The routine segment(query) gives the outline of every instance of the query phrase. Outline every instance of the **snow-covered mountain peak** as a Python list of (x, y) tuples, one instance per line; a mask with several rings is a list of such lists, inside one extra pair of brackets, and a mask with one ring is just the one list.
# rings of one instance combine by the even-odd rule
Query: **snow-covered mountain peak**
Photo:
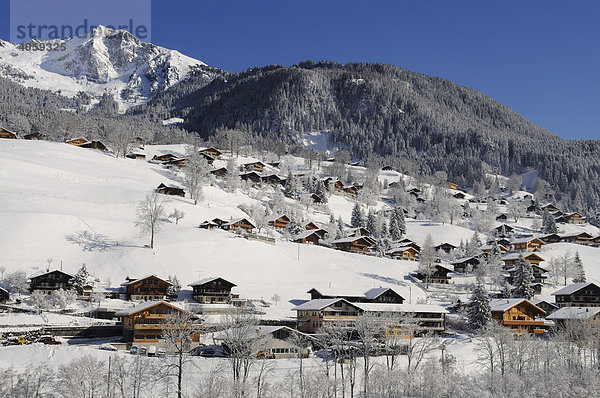
[(82, 90), (97, 100), (106, 92), (114, 93), (121, 106), (121, 110), (148, 100), (156, 93), (176, 84), (197, 68), (207, 66), (203, 62), (186, 56), (178, 52), (141, 41), (130, 33), (123, 30), (115, 30), (102, 26), (98, 26), (86, 34), (71, 38), (48, 41), (30, 41), (30, 45), (36, 44), (38, 49), (42, 44), (46, 49), (49, 45), (63, 45), (56, 51), (24, 51), (19, 49), (17, 45), (0, 41), (0, 76), (9, 78), (27, 86), (57, 91), (64, 95), (73, 96)]

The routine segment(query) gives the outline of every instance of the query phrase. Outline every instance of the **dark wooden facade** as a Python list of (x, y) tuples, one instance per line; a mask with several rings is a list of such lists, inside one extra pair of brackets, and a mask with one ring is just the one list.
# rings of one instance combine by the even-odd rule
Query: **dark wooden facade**
[(167, 294), (167, 290), (172, 284), (154, 275), (151, 275), (146, 277), (138, 279), (134, 279), (128, 278), (127, 282), (124, 285), (126, 289), (126, 293), (127, 299), (134, 301), (141, 301), (162, 300), (166, 298)]
[(29, 290), (32, 292), (39, 291), (49, 294), (53, 291), (63, 289), (68, 289), (71, 287), (74, 276), (59, 270), (54, 270), (37, 275), (30, 278), (30, 286)]
[(192, 297), (199, 303), (212, 304), (229, 303), (231, 298), (231, 291), (233, 287), (237, 286), (237, 285), (222, 278), (218, 277), (212, 277), (210, 278), (203, 279), (190, 284), (193, 289)]
[(185, 192), (183, 188), (168, 186), (162, 183), (155, 189), (155, 192), (162, 194), (174, 196), (178, 196), (185, 197)]
[(600, 307), (600, 287), (594, 283), (589, 282), (587, 283), (579, 283), (570, 285), (551, 294), (555, 296), (555, 302), (558, 307)]

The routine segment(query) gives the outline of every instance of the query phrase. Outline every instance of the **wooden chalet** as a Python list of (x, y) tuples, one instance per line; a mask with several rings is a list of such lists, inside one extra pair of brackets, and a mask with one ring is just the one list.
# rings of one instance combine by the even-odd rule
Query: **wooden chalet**
[(493, 229), (496, 236), (501, 237), (508, 237), (514, 233), (514, 228), (506, 224), (501, 224), (501, 225)]
[(9, 290), (3, 289), (5, 288), (0, 287), (0, 304), (4, 304), (9, 301), (10, 295), (8, 291)]
[[(494, 244), (488, 244), (480, 247), (480, 250), (485, 254), (490, 254), (494, 248)], [(506, 254), (509, 250), (507, 247), (501, 244), (497, 244), (498, 249), (500, 254)]]
[(249, 181), (253, 183), (254, 184), (259, 184), (261, 181), (261, 177), (257, 172), (253, 171), (250, 171), (242, 173), (239, 176), (242, 181)]
[(560, 211), (560, 209), (554, 205), (550, 203), (545, 205), (544, 205), (540, 207), (541, 211), (546, 210), (551, 213), (558, 211)]
[(5, 128), (1, 127), (0, 128), (0, 138), (9, 139), (17, 139), (18, 137), (16, 133), (9, 130)]
[(177, 159), (179, 159), (179, 157), (171, 153), (167, 153), (165, 154), (155, 155), (152, 159), (153, 161), (162, 162), (166, 162), (164, 163)]
[(469, 257), (464, 257), (451, 262), (451, 264), (456, 272), (464, 273), (468, 271), (475, 269), (480, 265), (481, 261), (478, 257), (474, 256), (467, 256)]
[(507, 214), (503, 213), (502, 213), (496, 217), (496, 221), (507, 221), (509, 217), (508, 216)]
[(359, 188), (358, 187), (354, 185), (349, 185), (351, 186), (345, 186), (342, 188), (342, 192), (347, 196), (352, 198), (356, 198), (357, 197)]
[(439, 245), (435, 246), (435, 250), (438, 251), (442, 251), (449, 254), (449, 253), (457, 248), (456, 246), (446, 242)]
[(222, 177), (227, 175), (227, 169), (223, 167), (216, 169), (210, 171), (211, 174), (217, 177)]
[(30, 283), (29, 291), (32, 292), (39, 291), (46, 294), (50, 294), (54, 291), (59, 290), (65, 290), (70, 289), (75, 278), (76, 277), (72, 275), (59, 270), (52, 270), (54, 271), (39, 272), (29, 277)]
[(39, 132), (40, 131), (35, 131), (37, 132), (33, 132), (23, 135), (23, 138), (26, 140), (42, 140), (47, 138), (47, 135)]
[[(371, 302), (351, 302), (342, 298), (334, 298), (330, 299), (319, 299), (311, 300), (292, 309), (297, 312), (297, 330), (308, 333), (315, 333), (329, 324), (333, 324), (351, 331), (356, 320), (361, 314), (397, 315), (397, 319), (405, 319), (411, 327), (411, 333), (440, 332), (445, 329), (445, 316), (448, 312), (441, 307), (435, 305), (379, 303)], [(402, 329), (402, 323), (393, 327), (386, 325), (389, 330), (396, 329)]]
[(135, 151), (137, 152), (131, 152), (126, 155), (127, 158), (132, 159), (140, 160), (144, 160), (146, 159), (146, 155), (143, 153), (139, 152)]
[(198, 326), (189, 331), (192, 342), (199, 342), (199, 320), (197, 316), (174, 304), (163, 301), (152, 301), (150, 302), (142, 303), (130, 309), (119, 311), (114, 314), (115, 317), (121, 318), (123, 327), (123, 341), (135, 343), (157, 343), (164, 341), (163, 336), (164, 331), (167, 326), (165, 323), (168, 317), (178, 313), (187, 314), (191, 317), (198, 319)]
[[(250, 343), (248, 349), (252, 358), (281, 359), (286, 359), (304, 357), (308, 357), (310, 353), (310, 349), (314, 341), (314, 337), (286, 326), (258, 325), (253, 329), (248, 331), (246, 339)], [(243, 332), (230, 329), (213, 334), (215, 342), (220, 343), (226, 353), (231, 352), (232, 348), (227, 344), (232, 344), (227, 337), (233, 334)], [(300, 338), (305, 339), (309, 345), (301, 349), (292, 342)]]
[(561, 234), (560, 238), (562, 242), (574, 243), (584, 245), (591, 245), (593, 242), (593, 236), (586, 232), (577, 232), (579, 233), (574, 233), (562, 235)]
[(312, 201), (316, 204), (323, 203), (324, 198), (323, 198), (319, 195), (315, 193), (312, 193), (311, 196)]
[(282, 185), (285, 183), (286, 179), (281, 177), (274, 173), (266, 175), (265, 175), (261, 177), (262, 182), (267, 183), (273, 185)]
[(456, 192), (458, 193), (454, 193), (453, 196), (455, 199), (462, 200), (466, 198), (466, 195), (462, 192)]
[(515, 265), (519, 262), (521, 255), (523, 259), (533, 265), (538, 265), (542, 262), (545, 261), (542, 257), (537, 254), (533, 252), (527, 254), (514, 252), (510, 252), (502, 256), (501, 258), (505, 265), (505, 268), (509, 268)]
[(225, 224), (229, 222), (227, 221), (219, 218), (215, 218), (210, 222), (214, 223), (220, 227), (221, 227)]
[(419, 253), (420, 252), (411, 246), (400, 246), (398, 247), (394, 247), (386, 253), (386, 255), (399, 260), (413, 261), (417, 261)]
[(311, 229), (302, 232), (294, 237), (293, 242), (297, 243), (310, 244), (318, 245), (325, 235), (326, 231), (322, 229)]
[(201, 224), (200, 223), (198, 227), (202, 229), (215, 229), (220, 227), (220, 225), (212, 221), (209, 221), (205, 220)]
[(392, 288), (386, 287), (380, 287), (378, 288), (372, 288), (365, 292), (340, 292), (333, 289), (312, 288), (307, 293), (311, 295), (311, 300), (320, 299), (337, 299), (341, 298), (353, 303), (386, 303), (401, 304), (406, 300)]
[(414, 273), (415, 277), (423, 282), (433, 283), (440, 284), (448, 284), (451, 278), (448, 274), (453, 271), (453, 267), (449, 265), (435, 264), (434, 268), (429, 276), (421, 271), (417, 271)]
[(551, 314), (560, 308), (555, 304), (548, 301), (542, 300), (536, 300), (538, 301), (534, 301), (534, 304), (546, 312), (546, 314)]
[(572, 212), (574, 213), (568, 213), (564, 215), (568, 223), (573, 224), (583, 224), (585, 223), (585, 219), (581, 214), (577, 212)]
[(369, 230), (363, 227), (356, 227), (358, 228), (353, 228), (348, 230), (347, 236), (350, 237), (366, 236), (370, 236), (371, 235)]
[(555, 324), (555, 329), (561, 329), (568, 328), (572, 332), (583, 334), (588, 325), (597, 330), (598, 326), (600, 326), (600, 308), (582, 307), (562, 307), (551, 314), (545, 319), (552, 320)]
[(121, 285), (125, 287), (126, 296), (128, 300), (135, 301), (143, 301), (164, 300), (167, 296), (167, 289), (173, 285), (171, 283), (160, 278), (155, 275), (150, 275), (138, 279), (126, 278), (126, 282)]
[(271, 161), (273, 162), (268, 162), (267, 164), (275, 168), (279, 168), (281, 163), (282, 162), (276, 161)]
[(82, 148), (90, 148), (99, 150), (104, 152), (108, 150), (108, 148), (100, 141), (96, 140), (90, 141), (83, 137), (79, 137), (77, 138), (65, 141), (68, 144), (76, 146)]
[(264, 170), (265, 164), (259, 161), (254, 161), (256, 162), (252, 162), (244, 164), (240, 167), (244, 170), (261, 172)]
[(557, 234), (547, 234), (549, 235), (541, 236), (540, 238), (544, 243), (548, 244), (553, 243), (557, 243), (561, 241), (561, 239), (559, 235)]
[(256, 229), (255, 225), (245, 218), (238, 218), (225, 223), (221, 225), (221, 228), (226, 230), (233, 231), (240, 229), (248, 233), (252, 233), (253, 229)]
[(511, 245), (511, 241), (509, 239), (500, 237), (502, 238), (497, 238), (496, 241), (499, 245), (501, 245), (508, 249)]
[(546, 245), (541, 239), (533, 237), (529, 237), (525, 238), (512, 239), (511, 243), (513, 250), (518, 251), (535, 251), (540, 250), (543, 245)]
[(410, 246), (414, 248), (418, 251), (420, 252), (422, 247), (410, 239), (406, 238), (403, 238), (396, 242), (396, 245), (399, 246)]
[(393, 167), (388, 165), (384, 165), (382, 168), (382, 171), (394, 171)]
[(494, 299), (490, 301), (490, 306), (492, 314), (492, 318), (515, 333), (519, 334), (524, 332), (528, 332), (534, 334), (540, 334), (544, 333), (544, 320), (539, 318), (546, 316), (546, 312), (526, 299), (515, 298), (513, 299)]
[(162, 163), (169, 167), (175, 166), (180, 168), (184, 167), (187, 160), (186, 158), (176, 158)]
[(555, 296), (555, 304), (561, 308), (566, 307), (600, 307), (600, 288), (597, 284), (590, 282), (584, 283), (577, 283), (569, 285), (551, 294)]
[(273, 227), (274, 228), (279, 229), (283, 229), (287, 227), (291, 220), (290, 219), (287, 215), (283, 214), (276, 214), (274, 215), (268, 216), (266, 219), (268, 225)]
[(309, 223), (306, 223), (302, 226), (307, 230), (315, 230), (320, 229), (317, 225), (312, 222), (307, 222)]
[(214, 164), (215, 158), (205, 153), (200, 152), (199, 155), (206, 160), (206, 162), (210, 165)]
[(219, 150), (213, 147), (206, 147), (208, 148), (203, 148), (199, 150), (199, 153), (202, 154), (207, 155), (214, 159), (220, 159), (222, 152)]
[[(532, 270), (534, 279), (531, 284), (539, 284), (543, 285), (548, 277), (545, 275), (549, 271), (535, 264), (532, 264)], [(516, 275), (517, 269), (515, 268), (511, 268), (507, 270), (508, 276), (507, 281), (511, 284), (513, 284)]]
[(185, 197), (185, 193), (183, 188), (172, 186), (168, 186), (163, 183), (161, 183), (155, 190), (156, 193), (167, 195)]
[(343, 191), (344, 185), (340, 180), (336, 180), (333, 184), (333, 191), (335, 192), (342, 193)]
[(237, 286), (237, 285), (220, 277), (208, 277), (189, 284), (193, 289), (192, 297), (199, 303), (208, 304), (219, 304), (230, 303), (233, 296), (231, 292), (232, 288)]
[(336, 240), (331, 242), (336, 249), (349, 252), (364, 253), (370, 253), (372, 246), (376, 243), (375, 240), (370, 237), (366, 236), (359, 236), (357, 237), (349, 237)]

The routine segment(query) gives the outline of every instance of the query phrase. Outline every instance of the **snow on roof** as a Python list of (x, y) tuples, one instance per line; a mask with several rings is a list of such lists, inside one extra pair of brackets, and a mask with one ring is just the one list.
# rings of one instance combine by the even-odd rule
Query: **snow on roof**
[(503, 260), (518, 260), (522, 254), (524, 259), (528, 257), (533, 255), (541, 258), (538, 254), (531, 252), (533, 253), (524, 254), (517, 252), (513, 252), (505, 254), (500, 258)]
[[(222, 279), (226, 281), (225, 279), (221, 277), (208, 277), (203, 279), (202, 279), (189, 284), (188, 286), (198, 286), (214, 281), (218, 279)], [(231, 282), (227, 281), (228, 282), (233, 284), (233, 286), (238, 286)]]
[(240, 218), (234, 219), (224, 224), (223, 225), (227, 226), (232, 225), (241, 221), (247, 221), (250, 225), (254, 226), (251, 221), (244, 217)]
[(356, 240), (368, 238), (369, 237), (361, 236), (356, 236), (354, 237), (348, 237), (335, 240), (330, 243), (336, 244), (334, 243), (347, 243), (356, 241)]
[(151, 275), (147, 275), (141, 278), (136, 279), (128, 282), (124, 282), (121, 286), (126, 286), (131, 284), (136, 283), (142, 280), (146, 279), (150, 277), (154, 277), (170, 285), (172, 285), (173, 284), (163, 279), (158, 277), (154, 274)]
[(574, 293), (590, 285), (594, 285), (594, 284), (590, 282), (585, 282), (587, 283), (575, 283), (558, 290), (550, 294), (555, 295), (566, 295)]
[(390, 253), (397, 252), (401, 252), (409, 249), (417, 252), (419, 251), (412, 246), (394, 246), (387, 252)]
[[(527, 300), (523, 298), (512, 298), (510, 299), (494, 299), (490, 301), (490, 307), (492, 312), (503, 312), (523, 302), (527, 302), (536, 307), (537, 308), (534, 304)], [(544, 311), (541, 308), (540, 311)]]
[(511, 242), (512, 244), (527, 243), (533, 240), (540, 239), (533, 237), (522, 237), (524, 238), (520, 238), (512, 239)]
[(543, 303), (545, 303), (553, 307), (558, 308), (560, 308), (554, 303), (552, 303), (546, 300), (537, 300), (533, 302), (534, 304), (534, 305), (538, 306)]
[(448, 312), (446, 309), (440, 306), (431, 304), (399, 304), (377, 303), (355, 303), (357, 307), (367, 312), (386, 312), (409, 313), (438, 313), (447, 314)]
[(546, 317), (546, 319), (557, 320), (584, 320), (589, 319), (599, 314), (600, 314), (600, 308), (596, 307), (564, 307), (559, 309), (550, 315)]
[(349, 304), (351, 304), (346, 300), (339, 298), (333, 299), (318, 299), (310, 300), (300, 305), (293, 308), (292, 310), (298, 311), (311, 310), (320, 310), (333, 304), (339, 301), (343, 301)]
[(317, 233), (320, 231), (325, 231), (321, 229), (313, 229), (311, 230), (307, 230), (299, 234), (294, 237), (294, 240), (301, 239), (305, 238), (315, 233)]
[(265, 220), (268, 222), (275, 221), (280, 218), (285, 217), (290, 218), (286, 215), (282, 213), (279, 214), (274, 214), (266, 217)]
[(184, 310), (182, 307), (175, 303), (167, 302), (163, 300), (158, 301), (150, 301), (139, 304), (131, 308), (120, 311), (115, 313), (115, 317), (121, 317), (130, 315), (134, 313), (142, 311), (149, 308), (153, 307), (162, 303), (163, 304), (182, 310)]
[(375, 299), (389, 290), (391, 290), (398, 294), (400, 294), (393, 289), (388, 287), (381, 287), (377, 288), (373, 288), (364, 293), (364, 296), (368, 299)]
[(75, 278), (75, 276), (73, 275), (57, 269), (53, 270), (47, 271), (39, 271), (35, 272), (29, 276), (28, 275), (28, 279), (36, 278), (37, 277), (48, 274), (56, 272), (59, 272), (69, 276), (72, 278)]
[(569, 233), (560, 235), (561, 238), (565, 238), (576, 237), (582, 235), (586, 235), (591, 237), (591, 235), (586, 232), (572, 232), (574, 233)]

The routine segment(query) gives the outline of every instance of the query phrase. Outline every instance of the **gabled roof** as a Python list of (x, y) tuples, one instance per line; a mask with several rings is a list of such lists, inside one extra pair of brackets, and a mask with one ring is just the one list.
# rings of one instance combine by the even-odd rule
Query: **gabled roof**
[[(522, 254), (517, 252), (512, 252), (504, 255), (500, 258), (504, 261), (509, 260), (518, 260)], [(546, 261), (541, 257), (533, 252), (527, 254), (523, 254), (523, 258), (526, 259), (533, 257), (538, 259), (541, 261)]]
[(555, 295), (566, 295), (574, 293), (578, 291), (591, 285), (598, 287), (598, 286), (591, 282), (588, 282), (584, 283), (575, 283), (558, 290), (550, 294)]
[(132, 284), (137, 283), (148, 278), (153, 277), (160, 280), (165, 283), (171, 286), (173, 284), (163, 279), (156, 276), (157, 275), (151, 274), (153, 275), (147, 275), (141, 278), (140, 278), (121, 284), (122, 286), (126, 286)]
[(560, 308), (557, 305), (551, 302), (544, 300), (537, 300), (533, 302), (536, 306), (538, 306), (543, 303), (547, 304), (548, 305), (557, 309)]
[(538, 310), (541, 314), (545, 314), (545, 311), (538, 307), (534, 304), (526, 299), (518, 298), (512, 298), (510, 299), (494, 299), (490, 301), (490, 307), (492, 312), (504, 312), (524, 302)]
[(587, 238), (593, 238), (591, 237), (593, 236), (586, 232), (573, 232), (575, 233), (570, 233), (561, 235), (559, 236), (563, 239), (566, 238), (583, 236)]
[(342, 301), (348, 305), (358, 308), (355, 303), (352, 303), (344, 299), (340, 298), (334, 299), (318, 299), (310, 300), (298, 306), (293, 308), (292, 310), (297, 311), (313, 310), (315, 311), (320, 310), (340, 301)]
[(409, 314), (412, 313), (427, 313), (446, 314), (449, 312), (444, 308), (438, 305), (424, 304), (401, 304), (379, 303), (356, 303), (356, 306), (366, 312), (388, 312)]
[(368, 299), (372, 300), (377, 298), (383, 294), (389, 291), (395, 292), (398, 296), (402, 297), (401, 295), (392, 288), (388, 287), (380, 287), (378, 288), (373, 288), (364, 293), (364, 296)]
[(237, 285), (224, 279), (225, 278), (217, 277), (209, 277), (202, 279), (189, 284), (188, 286), (200, 286), (213, 281), (220, 279), (232, 285), (233, 286), (237, 286)]
[(412, 246), (395, 246), (397, 247), (393, 247), (386, 253), (395, 253), (407, 251), (413, 251), (413, 252), (418, 254), (420, 252)]
[(5, 294), (8, 294), (9, 293), (7, 289), (0, 287), (0, 292), (5, 292)]
[(253, 227), (255, 227), (253, 223), (246, 218), (239, 218), (232, 220), (223, 224), (223, 226), (232, 226), (237, 223), (241, 221), (245, 221)]
[(265, 220), (268, 222), (270, 222), (278, 220), (280, 218), (284, 218), (284, 217), (288, 219), (289, 221), (289, 217), (285, 214), (281, 213), (282, 214), (275, 214), (268, 216), (267, 216)]
[(28, 278), (29, 279), (37, 278), (38, 277), (56, 272), (58, 272), (68, 276), (71, 278), (75, 278), (75, 276), (71, 274), (69, 274), (63, 271), (55, 269), (56, 270), (44, 271), (38, 271), (30, 275)]
[(550, 315), (546, 317), (546, 319), (555, 320), (586, 320), (600, 314), (600, 307), (564, 307), (559, 309)]
[(316, 234), (321, 238), (320, 234), (322, 233), (319, 231), (326, 231), (322, 229), (312, 229), (310, 230), (306, 230), (299, 234), (294, 237), (294, 240), (303, 239), (310, 236), (314, 234)]
[(522, 237), (524, 238), (520, 238), (512, 239), (511, 242), (513, 244), (517, 244), (528, 243), (532, 241), (540, 241), (537, 243), (545, 244), (545, 242), (541, 241), (541, 239), (534, 237)]
[(340, 243), (350, 243), (361, 239), (366, 240), (369, 244), (374, 244), (375, 242), (372, 237), (364, 236), (354, 236), (356, 237), (351, 237), (343, 238), (336, 240), (332, 241), (331, 243), (335, 244)]
[(183, 308), (173, 303), (167, 302), (163, 300), (158, 301), (152, 301), (141, 303), (131, 308), (120, 311), (115, 313), (115, 317), (122, 317), (131, 315), (136, 313), (141, 312), (161, 304), (163, 304), (182, 312), (187, 312)]

